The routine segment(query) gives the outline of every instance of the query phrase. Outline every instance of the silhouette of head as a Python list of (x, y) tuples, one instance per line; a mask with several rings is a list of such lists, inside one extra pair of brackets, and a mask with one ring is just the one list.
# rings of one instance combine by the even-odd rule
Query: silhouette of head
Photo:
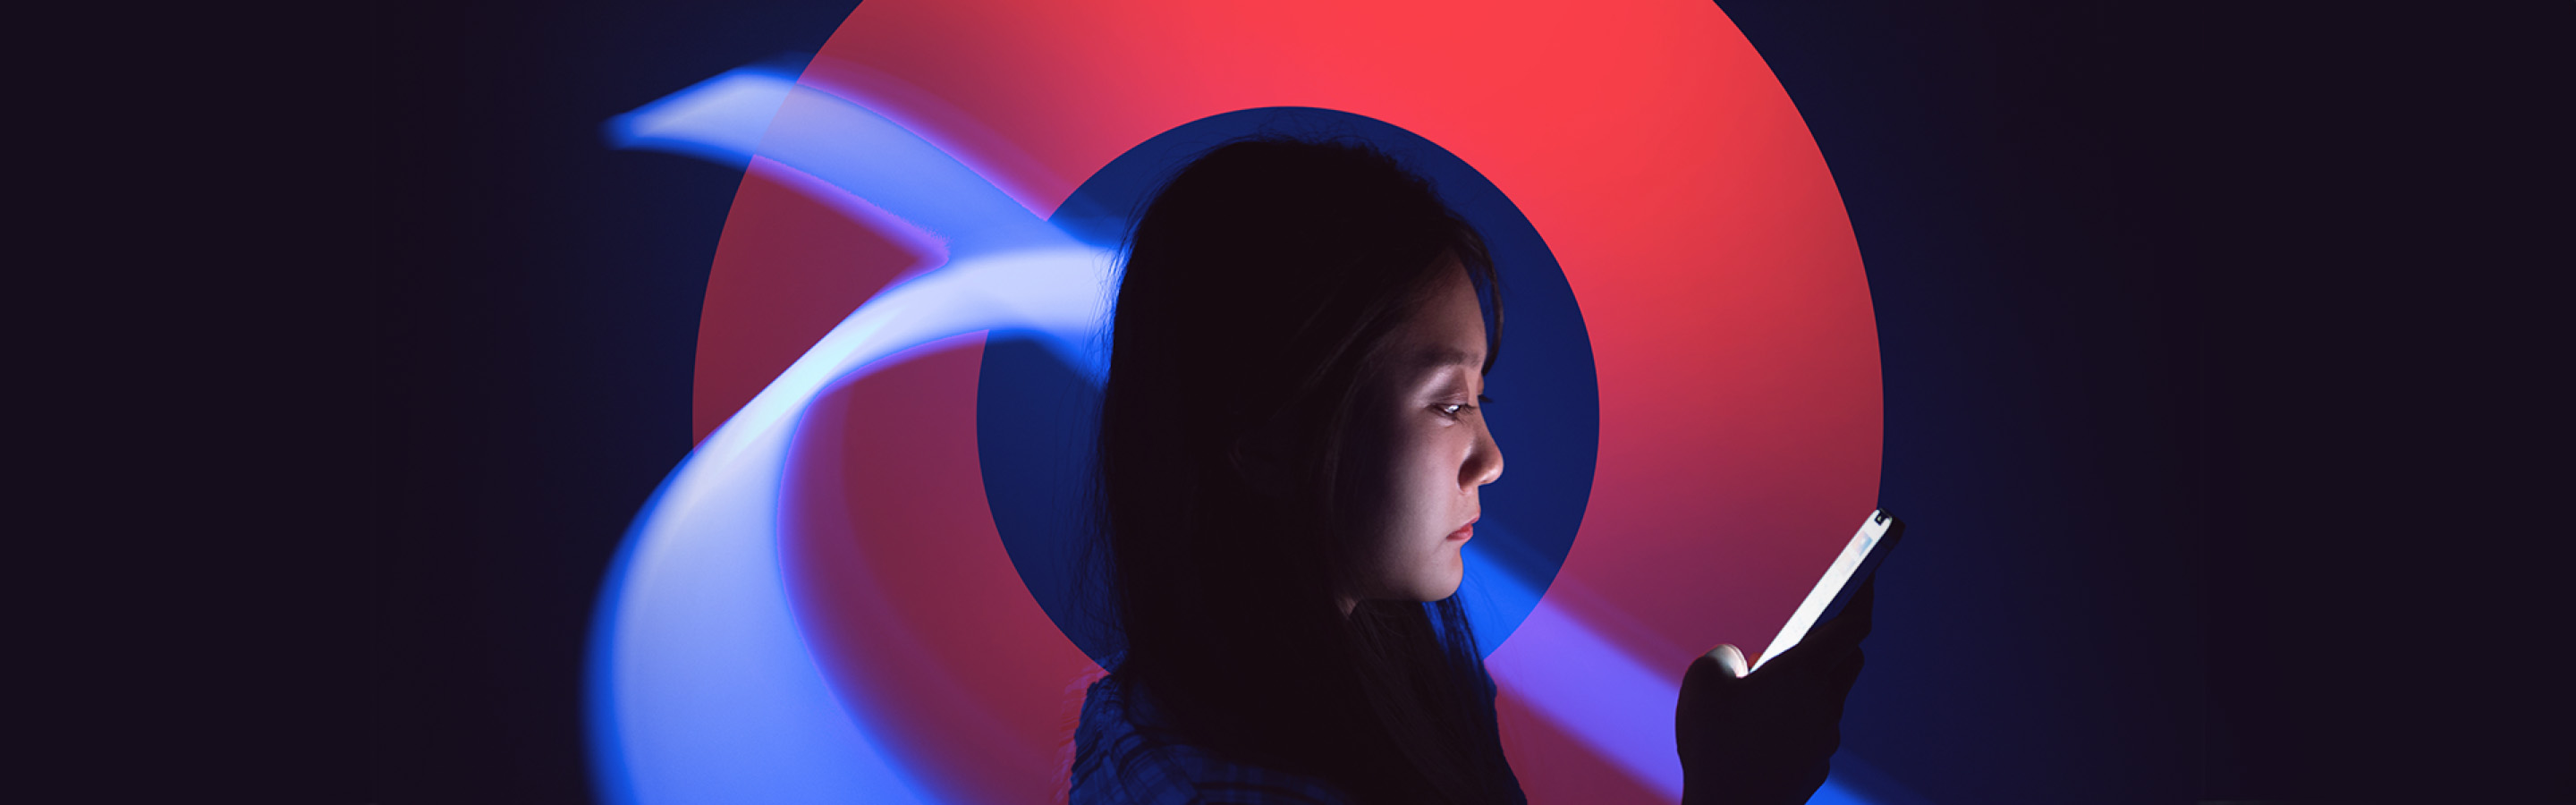
[(1239, 758), (1333, 779), (1365, 801), (1494, 801), (1513, 789), (1494, 734), (1490, 685), (1458, 602), (1460, 528), (1478, 516), (1478, 489), (1501, 474), (1501, 453), (1481, 421), (1479, 391), (1500, 346), (1501, 302), (1482, 239), (1419, 178), (1365, 145), (1269, 139), (1224, 144), (1179, 171), (1147, 206), (1133, 230), (1117, 299), (1101, 419), (1097, 505), (1124, 652), (1114, 672), (1160, 701), (1174, 736)]

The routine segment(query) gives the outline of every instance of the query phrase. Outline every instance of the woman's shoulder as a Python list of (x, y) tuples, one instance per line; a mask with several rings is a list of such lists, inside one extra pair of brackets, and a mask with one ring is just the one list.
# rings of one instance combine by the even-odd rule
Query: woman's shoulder
[(1114, 674), (1094, 682), (1087, 691), (1076, 734), (1069, 798), (1072, 805), (1195, 805), (1225, 803), (1244, 805), (1348, 805), (1349, 800), (1336, 788), (1320, 779), (1226, 760), (1212, 752), (1177, 739), (1159, 727), (1163, 724), (1149, 694), (1131, 687)]

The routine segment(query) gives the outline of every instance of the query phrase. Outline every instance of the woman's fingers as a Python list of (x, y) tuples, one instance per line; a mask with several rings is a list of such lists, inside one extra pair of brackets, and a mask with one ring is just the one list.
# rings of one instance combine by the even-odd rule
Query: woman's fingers
[(1874, 582), (1865, 580), (1839, 616), (1814, 628), (1805, 639), (1764, 663), (1764, 671), (1748, 674), (1741, 651), (1723, 644), (1696, 658), (1685, 680), (1676, 716), (1676, 735), (1686, 777), (1685, 802), (1739, 802), (1790, 803), (1806, 801), (1826, 781), (1830, 758), (1840, 744), (1839, 724), (1846, 698), (1866, 662), (1859, 644), (1871, 629)]
[[(1874, 576), (1862, 584), (1840, 613), (1833, 618), (1813, 628), (1805, 639), (1791, 651), (1812, 645), (1817, 647), (1815, 653), (1836, 656), (1854, 650), (1873, 628)], [(1839, 660), (1828, 660), (1829, 665)]]
[(1856, 647), (1841, 664), (1833, 669), (1829, 678), (1837, 692), (1847, 694), (1855, 683), (1864, 665), (1864, 653)]
[(1821, 633), (1831, 630), (1839, 634), (1848, 633), (1848, 639), (1855, 643), (1870, 632), (1874, 622), (1875, 575), (1864, 582), (1835, 617), (1816, 628), (1813, 633)]
[(1776, 667), (1782, 675), (1825, 675), (1840, 667), (1847, 657), (1858, 651), (1861, 636), (1865, 635), (1865, 625), (1845, 622), (1838, 618), (1812, 630), (1805, 639), (1785, 650), (1777, 658), (1764, 660), (1765, 674)]
[(1872, 623), (1874, 615), (1875, 574), (1866, 579), (1850, 600), (1846, 604), (1844, 611), (1837, 615), (1837, 620), (1855, 617), (1862, 626), (1865, 635), (1868, 625)]

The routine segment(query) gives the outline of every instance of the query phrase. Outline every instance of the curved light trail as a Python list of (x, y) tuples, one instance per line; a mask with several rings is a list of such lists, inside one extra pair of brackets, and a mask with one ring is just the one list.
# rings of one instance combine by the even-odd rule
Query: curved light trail
[[(865, 718), (836, 695), (798, 626), (778, 563), (778, 511), (788, 450), (801, 415), (824, 391), (973, 334), (1036, 339), (1097, 384), (1107, 362), (1098, 333), (1106, 319), (1116, 258), (1109, 246), (1081, 241), (1043, 220), (984, 174), (846, 90), (806, 85), (784, 69), (750, 67), (725, 73), (609, 121), (604, 131), (612, 147), (677, 153), (765, 174), (945, 260), (861, 304), (705, 440), (664, 480), (631, 526), (606, 581), (593, 630), (588, 690), (593, 764), (603, 798), (611, 803), (932, 803), (917, 783), (882, 754)], [(1677, 802), (1682, 773), (1673, 750), (1672, 709), (1682, 670), (1640, 660), (1499, 564), (1470, 551), (1466, 602), (1475, 620), (1493, 623), (1509, 610), (1531, 612), (1510, 638), (1516, 650), (1489, 664), (1499, 682), (1647, 788)], [(1849, 786), (1833, 779), (1812, 802), (1865, 804)]]

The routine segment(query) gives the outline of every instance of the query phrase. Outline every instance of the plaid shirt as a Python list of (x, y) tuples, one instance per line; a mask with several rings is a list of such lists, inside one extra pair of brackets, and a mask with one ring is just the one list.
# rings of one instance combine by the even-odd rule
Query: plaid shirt
[(1350, 805), (1350, 800), (1335, 787), (1317, 778), (1226, 761), (1199, 747), (1154, 741), (1139, 732), (1138, 721), (1153, 722), (1151, 704), (1132, 699), (1114, 676), (1100, 679), (1088, 688), (1076, 733), (1075, 755), (1070, 771), (1070, 805)]

